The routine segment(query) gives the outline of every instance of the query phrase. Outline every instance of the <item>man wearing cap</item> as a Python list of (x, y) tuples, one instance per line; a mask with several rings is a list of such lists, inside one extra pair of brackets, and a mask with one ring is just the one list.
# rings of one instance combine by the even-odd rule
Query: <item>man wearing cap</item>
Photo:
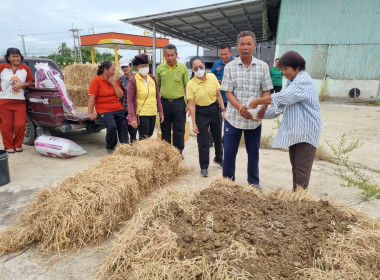
[(157, 67), (156, 74), (157, 83), (160, 88), (161, 99), (164, 113), (164, 121), (161, 123), (162, 139), (171, 144), (171, 129), (173, 125), (173, 145), (182, 153), (184, 146), (184, 140), (186, 117), (186, 108), (185, 91), (186, 85), (189, 80), (188, 71), (187, 67), (183, 64), (177, 61), (177, 50), (176, 46), (172, 44), (169, 44), (164, 47), (164, 56), (166, 61)]
[[(119, 64), (123, 73), (125, 74), (120, 77), (119, 77), (118, 81), (123, 91), (123, 97), (119, 99), (122, 104), (125, 111), (125, 115), (127, 118), (128, 114), (127, 91), (129, 80), (132, 76), (131, 67), (131, 63), (129, 59), (125, 57), (124, 57), (119, 60)], [(134, 127), (128, 124), (128, 130), (130, 137), (130, 141), (131, 143), (135, 141), (136, 141), (136, 137), (137, 131)]]

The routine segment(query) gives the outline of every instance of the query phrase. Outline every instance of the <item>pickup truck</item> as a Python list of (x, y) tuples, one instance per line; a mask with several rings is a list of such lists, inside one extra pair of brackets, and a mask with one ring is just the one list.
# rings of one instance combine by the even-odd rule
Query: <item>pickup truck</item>
[[(63, 107), (62, 100), (58, 90), (54, 88), (35, 88), (34, 81), (31, 86), (25, 90), (25, 95), (27, 110), (27, 122), (25, 135), (23, 143), (27, 145), (33, 145), (36, 137), (40, 135), (50, 135), (50, 129), (57, 128), (64, 132), (74, 129), (83, 129), (83, 132), (97, 132), (104, 128), (104, 126), (100, 120), (90, 121), (86, 109), (84, 113), (79, 111), (75, 115), (64, 112)], [(54, 61), (50, 59), (25, 57), (23, 63), (29, 65), (34, 77), (36, 71), (35, 64), (42, 62), (47, 63), (52, 67), (62, 73), (61, 71)], [(0, 64), (5, 62), (4, 58), (0, 56)]]

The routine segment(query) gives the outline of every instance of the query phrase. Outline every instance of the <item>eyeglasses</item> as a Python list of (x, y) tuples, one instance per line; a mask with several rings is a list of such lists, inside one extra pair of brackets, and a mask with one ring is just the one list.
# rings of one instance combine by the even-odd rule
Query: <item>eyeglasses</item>
[(202, 66), (198, 67), (197, 67), (192, 70), (195, 72), (197, 72), (198, 70), (202, 70), (206, 69)]

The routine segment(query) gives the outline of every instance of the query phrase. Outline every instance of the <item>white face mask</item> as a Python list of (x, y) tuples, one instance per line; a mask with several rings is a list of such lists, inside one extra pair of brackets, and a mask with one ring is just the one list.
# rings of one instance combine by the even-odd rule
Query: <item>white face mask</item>
[(145, 68), (141, 68), (137, 71), (143, 76), (144, 76), (148, 75), (149, 71), (149, 67), (143, 67)]
[(205, 69), (198, 69), (198, 71), (194, 72), (195, 76), (198, 77), (203, 77), (205, 72)]

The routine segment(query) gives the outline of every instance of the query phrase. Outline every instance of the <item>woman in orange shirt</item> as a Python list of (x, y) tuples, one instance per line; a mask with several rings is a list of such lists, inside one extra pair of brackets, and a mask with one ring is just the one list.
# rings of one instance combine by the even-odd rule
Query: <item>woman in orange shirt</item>
[[(88, 113), (90, 120), (95, 120), (98, 115), (100, 119), (104, 124), (107, 130), (106, 137), (106, 146), (108, 153), (112, 153), (117, 145), (117, 135), (120, 143), (128, 143), (128, 132), (124, 109), (119, 100), (123, 96), (123, 92), (118, 81), (115, 77), (115, 65), (109, 61), (104, 61), (99, 67), (97, 74), (99, 75), (90, 82), (88, 94), (89, 94)], [(93, 112), (95, 107), (96, 113)]]
[(24, 89), (30, 85), (33, 79), (33, 76), (28, 65), (21, 64), (23, 59), (19, 49), (15, 48), (9, 48), (6, 53), (5, 58), (8, 63), (0, 64), (0, 128), (4, 147), (8, 153), (22, 152), (23, 150), (22, 145), (25, 134), (26, 118), (26, 104), (24, 94)]

